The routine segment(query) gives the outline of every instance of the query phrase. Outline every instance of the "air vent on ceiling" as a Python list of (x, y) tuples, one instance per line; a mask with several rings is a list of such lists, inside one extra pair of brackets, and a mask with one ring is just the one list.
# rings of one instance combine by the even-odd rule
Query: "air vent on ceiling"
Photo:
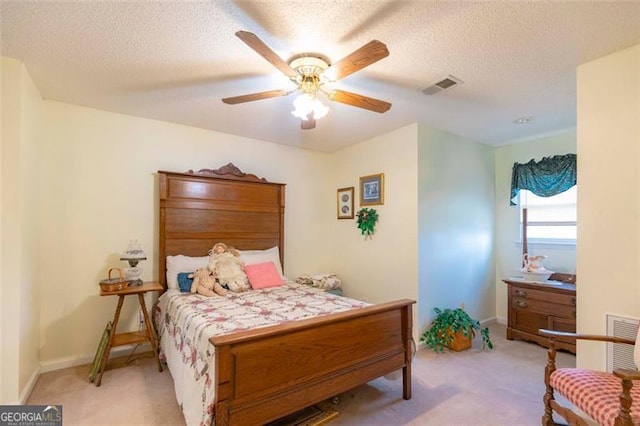
[(463, 81), (449, 74), (447, 77), (429, 86), (422, 90), (423, 93), (427, 95), (433, 95), (441, 92), (445, 90), (448, 90), (458, 85), (463, 83)]

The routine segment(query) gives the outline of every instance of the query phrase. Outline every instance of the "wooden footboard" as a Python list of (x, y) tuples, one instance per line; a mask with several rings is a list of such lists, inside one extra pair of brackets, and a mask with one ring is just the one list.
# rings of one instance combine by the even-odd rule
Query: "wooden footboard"
[(263, 424), (333, 396), (396, 370), (403, 368), (403, 399), (411, 399), (412, 315), (413, 300), (397, 301), (317, 318), (236, 333), (209, 339), (215, 348), (215, 377), (216, 383), (215, 420), (216, 426), (234, 425)]

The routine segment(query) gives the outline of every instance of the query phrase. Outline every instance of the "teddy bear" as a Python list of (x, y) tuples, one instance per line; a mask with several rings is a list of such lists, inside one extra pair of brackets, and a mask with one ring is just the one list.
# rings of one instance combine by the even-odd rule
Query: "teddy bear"
[(244, 264), (240, 258), (238, 251), (219, 241), (209, 252), (209, 257), (208, 270), (215, 274), (219, 283), (234, 292), (242, 292), (250, 289), (250, 287), (247, 276), (244, 270)]
[(197, 293), (202, 295), (211, 297), (217, 295), (224, 296), (226, 295), (226, 291), (217, 281), (214, 274), (205, 268), (197, 269), (194, 273), (188, 275), (189, 278), (193, 278), (193, 282), (191, 286), (191, 293)]

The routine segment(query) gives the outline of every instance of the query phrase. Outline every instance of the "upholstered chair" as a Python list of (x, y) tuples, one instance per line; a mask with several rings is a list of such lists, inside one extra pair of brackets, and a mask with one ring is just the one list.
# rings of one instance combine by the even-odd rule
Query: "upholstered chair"
[[(543, 425), (550, 426), (555, 424), (552, 417), (554, 412), (565, 419), (571, 425), (589, 425), (582, 414), (584, 413), (601, 425), (609, 426), (636, 425), (640, 424), (640, 372), (636, 370), (616, 369), (613, 373), (575, 368), (556, 368), (555, 363), (556, 352), (555, 339), (574, 339), (617, 343), (633, 345), (638, 342), (634, 349), (634, 359), (636, 366), (640, 366), (640, 329), (636, 341), (610, 336), (586, 335), (545, 330), (540, 329), (539, 333), (549, 338), (548, 361), (545, 371), (546, 392), (543, 399), (544, 403)], [(571, 408), (560, 405), (554, 397), (554, 390), (575, 406)]]

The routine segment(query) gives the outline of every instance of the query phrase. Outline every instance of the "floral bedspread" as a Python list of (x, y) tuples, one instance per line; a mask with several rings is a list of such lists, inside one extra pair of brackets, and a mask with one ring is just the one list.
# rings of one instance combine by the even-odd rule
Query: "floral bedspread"
[[(206, 297), (196, 294), (169, 291), (162, 295), (154, 312), (155, 322), (159, 339), (167, 339), (171, 342), (162, 341), (161, 348), (169, 349), (180, 357), (182, 364), (188, 368), (189, 382), (197, 384), (201, 399), (200, 424), (212, 424), (214, 394), (213, 365), (214, 349), (208, 340), (212, 336), (228, 334), (237, 331), (268, 326), (276, 324), (330, 314), (367, 306), (366, 302), (333, 295), (305, 285), (291, 283), (287, 285), (239, 293), (229, 293), (224, 297)], [(193, 424), (193, 412), (188, 417), (183, 404), (183, 411), (188, 424)], [(186, 403), (179, 394), (180, 391), (176, 385), (177, 401)], [(185, 394), (194, 394), (193, 389)]]

